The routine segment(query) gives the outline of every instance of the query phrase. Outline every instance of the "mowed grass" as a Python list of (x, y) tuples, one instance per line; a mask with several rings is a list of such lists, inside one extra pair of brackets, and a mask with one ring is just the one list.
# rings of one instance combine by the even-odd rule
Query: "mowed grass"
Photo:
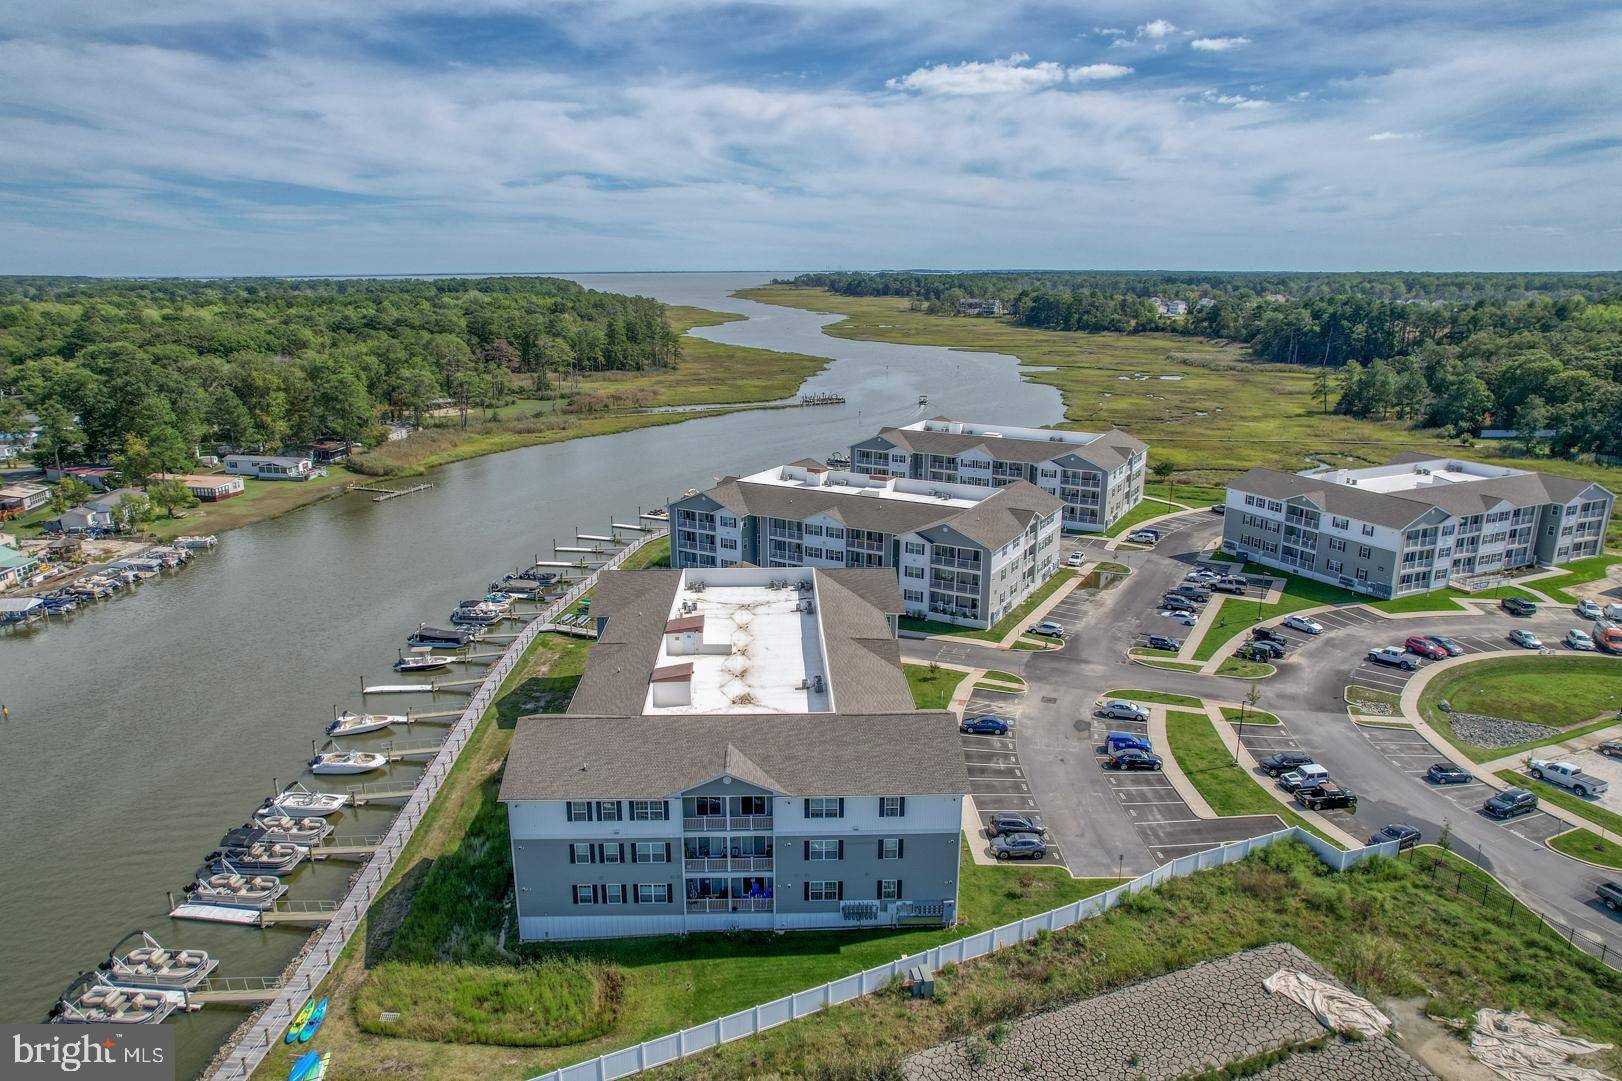
[(1570, 591), (1575, 587), (1585, 585), (1605, 578), (1610, 567), (1622, 561), (1622, 556), (1611, 554), (1603, 554), (1566, 564), (1563, 574), (1529, 583), (1529, 587), (1537, 589), (1556, 601), (1573, 605), (1578, 602), (1579, 597)]
[(1106, 699), (1120, 698), (1138, 703), (1172, 705), (1202, 709), (1203, 701), (1197, 697), (1169, 692), (1134, 689), (1116, 689), (1105, 692), (1102, 697)]
[(1228, 722), (1236, 725), (1240, 723), (1242, 718), (1245, 725), (1276, 725), (1280, 724), (1279, 718), (1272, 713), (1252, 708), (1243, 708), (1235, 706), (1223, 706), (1220, 713)]
[(1436, 704), (1445, 700), (1453, 712), (1464, 712), (1538, 723), (1564, 729), (1622, 710), (1622, 665), (1599, 658), (1528, 655), (1471, 662), (1443, 672), (1431, 680), (1420, 697), (1420, 710), (1427, 720), (1441, 713)]
[[(574, 1044), (599, 1037), (614, 1024), (619, 1000), (619, 975), (601, 966), (569, 961), (548, 961), (523, 966), (386, 962), (370, 972), (355, 998), (354, 1011), (361, 1028), (370, 1033), (432, 1041), (538, 1047)], [(383, 1021), (384, 1011), (399, 1014), (398, 1021)]]
[(1601, 836), (1587, 829), (1575, 829), (1551, 838), (1549, 846), (1564, 854), (1609, 868), (1622, 870), (1622, 846), (1612, 839)]
[(903, 669), (916, 706), (920, 710), (935, 710), (947, 708), (956, 689), (966, 676), (966, 672), (943, 668), (931, 668), (927, 665), (903, 664)]
[(1131, 509), (1105, 531), (1104, 536), (1115, 537), (1128, 532), (1137, 524), (1159, 516), (1179, 511), (1178, 507), (1163, 501), (1146, 497)]
[(621, 564), (621, 569), (628, 570), (669, 568), (671, 564), (669, 535), (667, 535), (650, 541)]
[[(1293, 942), (1357, 992), (1370, 998), (1429, 996), (1428, 1012), (1462, 1021), (1482, 1006), (1525, 1011), (1598, 1042), (1622, 1043), (1622, 976), (1544, 931), (1524, 913), (1512, 920), (1512, 899), (1498, 884), (1446, 853), (1432, 874), (1427, 857), (1373, 860), (1343, 874), (1330, 873), (1302, 844), (1280, 844), (1232, 866), (1175, 880), (1139, 894), (1109, 914), (937, 974), (934, 999), (916, 1002), (899, 992), (876, 994), (718, 1048), (649, 1075), (654, 1079), (894, 1078), (905, 1055), (969, 1034), (996, 1039), (1002, 1024), (1204, 961), (1273, 942)], [(1613, 1072), (1622, 1054), (1612, 1050), (1582, 1060), (1583, 1065)]]
[(1244, 767), (1234, 762), (1232, 750), (1224, 745), (1210, 719), (1202, 713), (1168, 710), (1166, 716), (1169, 751), (1184, 774), (1219, 816), (1273, 815), (1281, 819), (1283, 825), (1298, 826), (1334, 844), (1339, 844), (1292, 810), (1276, 801)]
[(1579, 797), (1564, 788), (1535, 779), (1518, 769), (1505, 769), (1497, 772), (1495, 776), (1509, 784), (1524, 788), (1536, 794), (1541, 801), (1556, 805), (1581, 816), (1602, 829), (1612, 838), (1622, 836), (1622, 816), (1601, 806), (1596, 802)]
[(767, 285), (737, 294), (749, 299), (847, 316), (824, 331), (837, 337), (944, 346), (1017, 355), (1025, 365), (1055, 369), (1026, 371), (1026, 379), (1055, 386), (1064, 397), (1067, 427), (1094, 430), (1116, 425), (1151, 444), (1151, 459), (1172, 461), (1179, 479), (1209, 487), (1254, 465), (1297, 471), (1320, 463), (1338, 466), (1382, 463), (1402, 449), (1418, 449), (1489, 460), (1599, 481), (1616, 491), (1619, 470), (1584, 463), (1510, 458), (1501, 446), (1463, 446), (1432, 430), (1412, 430), (1399, 423), (1369, 421), (1323, 413), (1322, 401), (1312, 393), (1313, 367), (1263, 364), (1247, 360), (1241, 346), (1191, 337), (1047, 331), (1019, 326), (1006, 320), (937, 316), (910, 310), (907, 297), (844, 297), (818, 289)]

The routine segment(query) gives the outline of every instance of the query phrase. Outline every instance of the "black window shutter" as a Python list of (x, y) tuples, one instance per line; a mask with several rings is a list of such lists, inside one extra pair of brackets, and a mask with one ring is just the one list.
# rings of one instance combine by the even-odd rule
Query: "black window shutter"
[(899, 809), (898, 814), (901, 816), (905, 816), (906, 812), (906, 797), (902, 795), (899, 799)]
[(803, 842), (804, 849), (804, 853), (803, 857), (805, 861), (809, 861), (811, 857), (811, 841), (808, 839)]
[(618, 852), (618, 860), (622, 865), (625, 861), (625, 845), (623, 841), (617, 844)]
[(569, 862), (571, 865), (576, 863), (576, 856), (574, 846), (570, 844), (569, 849)]
[(630, 890), (630, 902), (634, 904), (639, 904), (640, 900), (639, 893), (640, 893), (639, 886), (631, 886), (627, 888)]
[(613, 805), (615, 809), (615, 820), (620, 821), (624, 820), (624, 804), (620, 801), (614, 801)]
[(640, 850), (638, 845), (633, 844), (631, 851), (631, 855), (630, 862), (634, 864), (636, 863), (643, 862), (639, 854)]
[(837, 849), (836, 858), (839, 860), (843, 860), (844, 856), (844, 839), (837, 840)]
[(807, 797), (804, 801), (804, 817), (809, 818), (811, 814), (811, 799)]
[(884, 880), (877, 880), (875, 887), (875, 897), (881, 900), (883, 899), (884, 887)]
[(904, 838), (897, 838), (897, 858), (904, 858)]
[(662, 806), (664, 810), (664, 819), (669, 820), (671, 813), (669, 802), (668, 800), (666, 801), (662, 801)]
[(671, 862), (672, 856), (671, 847), (671, 843), (667, 841), (664, 844), (665, 862), (667, 863)]
[(591, 801), (587, 803), (587, 821), (595, 821), (596, 817), (597, 805), (595, 801)]
[(839, 880), (836, 884), (836, 899), (841, 900), (843, 899), (844, 885), (843, 880)]
[(841, 796), (838, 800), (838, 817), (843, 818), (845, 813), (845, 798)]
[(571, 903), (575, 905), (579, 905), (579, 898), (578, 887), (576, 887), (571, 889)]
[(898, 879), (896, 881), (896, 888), (895, 895), (898, 900), (903, 897), (902, 880)]
[(601, 885), (593, 884), (591, 888), (593, 903), (596, 904), (602, 902), (601, 890)]
[(810, 901), (810, 883), (808, 879), (807, 881), (803, 883), (803, 892), (805, 901)]

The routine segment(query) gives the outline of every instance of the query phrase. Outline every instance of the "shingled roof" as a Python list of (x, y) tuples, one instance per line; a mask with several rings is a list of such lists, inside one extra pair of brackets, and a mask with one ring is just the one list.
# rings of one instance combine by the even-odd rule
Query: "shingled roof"
[(971, 450), (982, 450), (994, 459), (1033, 465), (1073, 455), (1110, 472), (1148, 445), (1119, 429), (1112, 429), (1083, 444), (1001, 435), (966, 434), (896, 427), (881, 428), (877, 436), (908, 452), (955, 456)]

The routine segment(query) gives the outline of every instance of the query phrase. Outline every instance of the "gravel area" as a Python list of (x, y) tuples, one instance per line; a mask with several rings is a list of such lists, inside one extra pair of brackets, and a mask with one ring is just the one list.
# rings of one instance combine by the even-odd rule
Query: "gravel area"
[[(1281, 968), (1299, 970), (1332, 983), (1334, 978), (1292, 944), (1274, 944), (1197, 965), (1008, 1025), (997, 1041), (978, 1036), (952, 1041), (909, 1057), (902, 1066), (906, 1081), (963, 1081), (1010, 1078), (1038, 1081), (1164, 1081), (1217, 1069), (1324, 1038), (1328, 1033), (1309, 1010), (1264, 988), (1263, 981)], [(1384, 1038), (1355, 1045), (1364, 1054), (1348, 1059), (1336, 1039), (1315, 1053), (1304, 1052), (1268, 1068), (1274, 1081), (1325, 1081), (1434, 1079), (1432, 1075)], [(1295, 1072), (1284, 1072), (1299, 1057), (1308, 1063)]]
[(1560, 729), (1534, 723), (1466, 713), (1451, 713), (1447, 715), (1454, 734), (1460, 739), (1477, 746), (1490, 748), (1507, 747), (1538, 741), (1547, 741), (1560, 736)]

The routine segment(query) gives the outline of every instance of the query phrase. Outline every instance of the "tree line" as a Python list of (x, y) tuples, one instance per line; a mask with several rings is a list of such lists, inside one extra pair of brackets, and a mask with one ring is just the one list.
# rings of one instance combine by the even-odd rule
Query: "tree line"
[[(968, 274), (884, 272), (803, 274), (786, 284), (824, 288), (848, 296), (907, 296), (923, 311), (956, 315), (960, 299), (1000, 299), (1012, 323), (1052, 330), (1175, 333), (1243, 342), (1255, 360), (1316, 366), (1321, 408), (1360, 418), (1399, 419), (1461, 435), (1491, 427), (1524, 431), (1527, 451), (1622, 456), (1622, 274), (1550, 273), (1174, 274), (1023, 272)], [(1166, 316), (1151, 298), (1187, 303), (1184, 316)]]
[(360, 442), (376, 438), (382, 418), (418, 419), (436, 403), (454, 402), (463, 412), (507, 400), (522, 375), (543, 395), (559, 372), (660, 369), (680, 359), (679, 340), (655, 300), (589, 290), (559, 278), (499, 277), (478, 279), (208, 280), (0, 279), (0, 431), (17, 431), (24, 411), (37, 414), (42, 431), (36, 459), (48, 465), (127, 454), (133, 440), (156, 472), (187, 472), (196, 448), (222, 444), (259, 450), (330, 437)]

